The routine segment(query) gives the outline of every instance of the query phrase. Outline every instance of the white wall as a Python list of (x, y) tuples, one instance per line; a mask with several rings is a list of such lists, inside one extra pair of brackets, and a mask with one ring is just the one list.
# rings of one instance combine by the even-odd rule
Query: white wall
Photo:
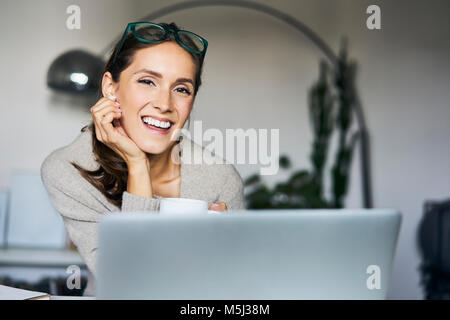
[[(350, 53), (359, 63), (358, 85), (372, 140), (373, 185), (375, 206), (399, 208), (404, 216), (389, 294), (390, 298), (422, 298), (417, 269), (419, 260), (414, 241), (415, 231), (421, 215), (424, 200), (448, 197), (450, 192), (450, 150), (447, 146), (450, 138), (450, 94), (447, 86), (450, 81), (449, 43), (450, 23), (447, 16), (450, 6), (448, 1), (366, 1), (346, 0), (260, 1), (296, 17), (309, 26), (337, 52), (341, 35), (347, 35), (350, 41)], [(89, 121), (88, 104), (75, 106), (50, 92), (45, 85), (46, 72), (52, 60), (66, 50), (82, 47), (98, 54), (122, 31), (127, 22), (137, 20), (147, 13), (177, 1), (111, 0), (83, 1), (30, 1), (3, 0), (0, 5), (0, 31), (2, 46), (0, 65), (3, 75), (0, 79), (1, 107), (0, 146), (0, 187), (8, 187), (12, 170), (38, 171), (42, 160), (53, 150), (72, 141), (81, 127)], [(172, 21), (205, 36), (210, 43), (205, 64), (204, 81), (195, 105), (194, 119), (203, 119), (203, 128), (280, 128), (280, 151), (292, 157), (296, 168), (308, 167), (311, 137), (307, 112), (306, 91), (317, 77), (319, 53), (304, 37), (273, 18), (245, 9), (211, 7), (175, 13), (158, 21)], [(361, 206), (359, 157), (356, 153), (347, 205), (351, 207)], [(366, 6), (378, 3), (382, 11), (382, 30), (370, 31), (365, 26)], [(81, 30), (66, 30), (66, 7), (71, 4), (78, 4), (83, 12)], [(244, 177), (257, 170), (258, 166), (238, 165), (238, 169)], [(286, 175), (280, 175), (267, 180), (271, 183)]]

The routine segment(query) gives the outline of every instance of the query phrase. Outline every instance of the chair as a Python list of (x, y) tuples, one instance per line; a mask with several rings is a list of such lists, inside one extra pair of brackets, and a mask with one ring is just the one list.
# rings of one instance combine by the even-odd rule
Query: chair
[(442, 201), (426, 201), (424, 205), (424, 213), (418, 228), (417, 238), (418, 244), (422, 259), (420, 267), (421, 275), (421, 284), (423, 288), (425, 299), (437, 300), (440, 299), (450, 299), (450, 258), (449, 254), (450, 246), (450, 199)]

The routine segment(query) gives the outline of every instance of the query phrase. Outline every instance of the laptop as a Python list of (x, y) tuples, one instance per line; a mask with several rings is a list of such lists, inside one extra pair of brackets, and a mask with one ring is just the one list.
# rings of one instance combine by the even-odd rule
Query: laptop
[(265, 300), (322, 299), (385, 299), (389, 284), (394, 253), (401, 221), (401, 213), (392, 209), (360, 209), (302, 210), (294, 209), (272, 210), (265, 209), (232, 211), (215, 215), (199, 214), (185, 214), (164, 215), (147, 212), (125, 213), (114, 213), (103, 216), (99, 226), (99, 242), (97, 280), (97, 299), (105, 299), (246, 300), (261, 299)]

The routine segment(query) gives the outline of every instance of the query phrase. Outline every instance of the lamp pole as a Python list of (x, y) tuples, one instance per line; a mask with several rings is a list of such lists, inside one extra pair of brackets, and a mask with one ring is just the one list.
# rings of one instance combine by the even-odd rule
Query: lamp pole
[[(221, 6), (242, 7), (262, 12), (278, 19), (286, 23), (299, 31), (314, 43), (317, 48), (324, 54), (334, 68), (336, 68), (338, 59), (328, 45), (307, 26), (295, 18), (272, 7), (262, 4), (244, 0), (193, 0), (170, 5), (155, 11), (144, 17), (141, 21), (151, 21), (159, 18), (162, 16), (178, 11), (200, 7), (215, 6)], [(360, 149), (361, 171), (362, 193), (363, 207), (372, 209), (373, 205), (371, 184), (370, 155), (370, 141), (364, 115), (359, 97), (354, 89), (355, 95), (354, 111), (357, 120), (360, 143)], [(115, 39), (103, 52), (103, 57), (112, 49), (114, 45), (119, 39)]]
[[(227, 6), (245, 8), (262, 12), (278, 19), (286, 23), (302, 33), (318, 48), (331, 64), (334, 69), (337, 70), (338, 58), (325, 42), (314, 32), (307, 26), (297, 19), (285, 13), (266, 5), (245, 0), (193, 0), (170, 5), (157, 10), (142, 18), (141, 21), (151, 21), (159, 18), (162, 16), (175, 12), (194, 8), (212, 6)], [(356, 90), (353, 90), (355, 94), (354, 99), (354, 106), (355, 116), (357, 121), (360, 143), (361, 174), (363, 207), (368, 208), (373, 207), (371, 183), (370, 156), (370, 145), (369, 136), (362, 107)], [(106, 47), (101, 54), (102, 58), (106, 56), (120, 39), (120, 35)]]

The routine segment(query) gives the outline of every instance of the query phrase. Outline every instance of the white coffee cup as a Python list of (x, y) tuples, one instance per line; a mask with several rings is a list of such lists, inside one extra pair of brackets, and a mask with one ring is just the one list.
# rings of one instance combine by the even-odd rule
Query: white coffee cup
[(217, 213), (217, 211), (208, 210), (208, 204), (206, 201), (194, 199), (184, 198), (161, 198), (160, 203), (160, 214), (200, 214)]

